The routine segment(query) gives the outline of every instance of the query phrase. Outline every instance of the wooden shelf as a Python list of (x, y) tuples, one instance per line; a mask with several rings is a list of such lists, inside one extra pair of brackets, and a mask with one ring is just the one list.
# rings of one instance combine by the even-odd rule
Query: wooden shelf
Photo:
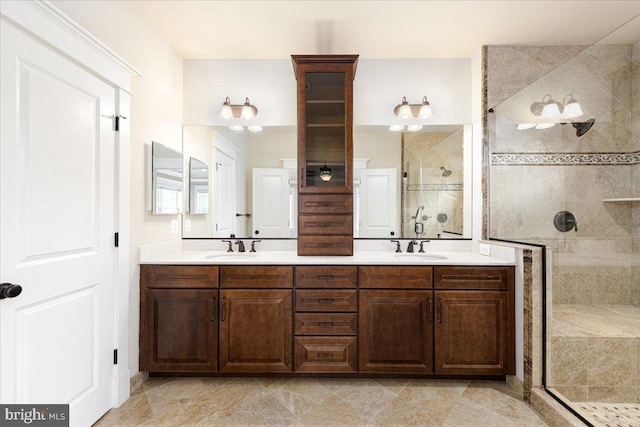
[(621, 202), (640, 202), (640, 197), (633, 197), (629, 198), (616, 198), (604, 199), (601, 201), (606, 202), (610, 202), (614, 203)]

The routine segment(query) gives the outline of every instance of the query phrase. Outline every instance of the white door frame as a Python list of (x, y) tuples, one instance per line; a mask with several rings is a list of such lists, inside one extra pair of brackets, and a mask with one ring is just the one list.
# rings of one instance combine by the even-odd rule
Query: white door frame
[[(130, 117), (130, 96), (131, 78), (142, 74), (48, 1), (29, 1), (0, 1), (0, 20), (17, 28), (76, 63), (116, 89), (116, 115)], [(114, 370), (114, 377), (112, 407), (118, 407), (129, 398), (130, 391), (129, 346), (129, 266), (130, 260), (129, 237), (130, 152), (129, 148), (130, 136), (130, 123), (124, 119), (120, 119), (120, 131), (116, 133), (116, 207), (116, 228), (119, 234), (119, 246), (116, 252), (115, 267), (116, 271), (115, 302), (115, 346), (118, 350), (118, 363)]]

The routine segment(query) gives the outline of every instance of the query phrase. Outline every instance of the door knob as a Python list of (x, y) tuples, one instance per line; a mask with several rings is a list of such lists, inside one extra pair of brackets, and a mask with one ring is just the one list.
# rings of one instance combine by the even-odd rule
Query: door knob
[(20, 285), (8, 283), (2, 283), (0, 286), (0, 299), (11, 298), (17, 297), (22, 291), (22, 287)]

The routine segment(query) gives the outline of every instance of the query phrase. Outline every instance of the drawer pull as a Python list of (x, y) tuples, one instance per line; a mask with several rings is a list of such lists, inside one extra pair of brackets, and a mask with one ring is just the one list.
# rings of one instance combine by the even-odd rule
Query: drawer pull
[(316, 244), (311, 243), (306, 245), (309, 247), (326, 248), (336, 247), (340, 247), (343, 245), (339, 243), (314, 243)]
[(318, 275), (318, 280), (331, 280), (335, 277), (332, 275), (320, 275), (319, 277)]
[(210, 300), (210, 319), (211, 321), (215, 321), (215, 311), (216, 299), (215, 297), (211, 297)]
[(334, 303), (334, 299), (332, 298), (327, 298), (323, 299), (318, 299), (317, 302), (319, 304), (330, 304)]
[(334, 354), (330, 353), (317, 353), (317, 358), (320, 359), (332, 359), (334, 358)]
[(342, 224), (333, 222), (334, 223), (314, 222), (308, 222), (305, 224), (307, 227), (322, 228), (327, 228), (335, 226), (339, 226)]
[(325, 202), (307, 202), (306, 205), (308, 207), (330, 207), (335, 205), (335, 203)]
[(333, 327), (334, 322), (318, 322), (317, 325), (318, 327), (323, 328), (328, 328)]

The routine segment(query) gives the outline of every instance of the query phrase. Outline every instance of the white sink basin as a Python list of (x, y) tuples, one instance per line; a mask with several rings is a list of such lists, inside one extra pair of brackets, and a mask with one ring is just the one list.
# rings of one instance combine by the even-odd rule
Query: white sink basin
[(423, 253), (402, 253), (398, 254), (395, 254), (395, 257), (408, 259), (431, 260), (441, 260), (446, 259), (449, 257), (443, 255)]
[(205, 259), (232, 260), (239, 260), (243, 259), (254, 258), (258, 256), (256, 253), (222, 253), (220, 254), (216, 254), (205, 256)]

